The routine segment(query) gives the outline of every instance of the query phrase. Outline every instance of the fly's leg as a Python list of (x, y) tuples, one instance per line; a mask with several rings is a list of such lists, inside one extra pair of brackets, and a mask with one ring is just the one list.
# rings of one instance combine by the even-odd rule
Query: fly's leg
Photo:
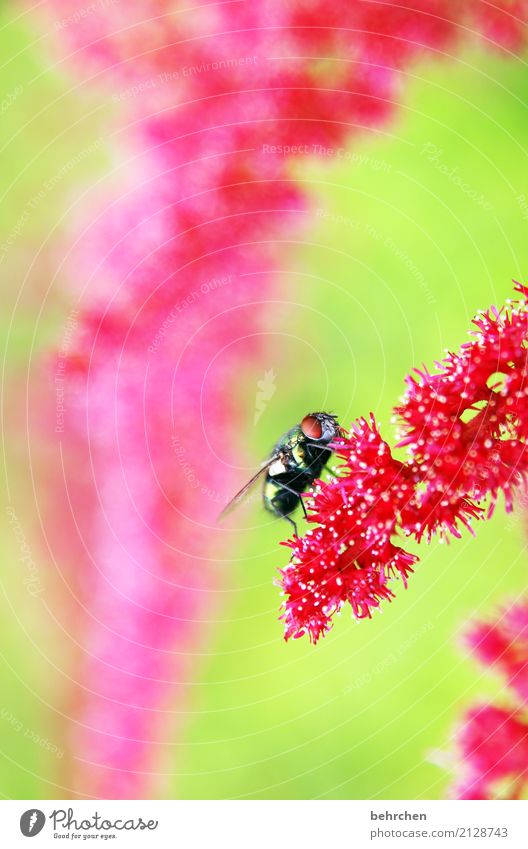
[[(334, 477), (338, 477), (338, 475), (327, 465), (331, 458), (329, 457), (329, 459), (323, 466), (321, 470), (322, 471), (324, 470)], [(326, 450), (328, 450), (327, 448), (323, 448), (315, 443), (311, 442), (308, 439), (306, 443), (318, 449), (321, 453)]]
[[(272, 499), (271, 504), (276, 512), (277, 515), (286, 520), (289, 524), (293, 526), (295, 536), (298, 537), (298, 532), (297, 525), (293, 519), (289, 515), (282, 512), (279, 507), (274, 504), (274, 499)], [(293, 492), (287, 487), (283, 486), (283, 488), (290, 492)], [(293, 551), (291, 555), (293, 557)]]
[[(297, 526), (294, 520), (290, 518), (291, 517), (287, 515), (283, 515), (282, 519), (283, 518), (290, 523), (293, 527), (295, 536), (298, 537), (298, 533)], [(293, 557), (293, 551), (290, 558)]]

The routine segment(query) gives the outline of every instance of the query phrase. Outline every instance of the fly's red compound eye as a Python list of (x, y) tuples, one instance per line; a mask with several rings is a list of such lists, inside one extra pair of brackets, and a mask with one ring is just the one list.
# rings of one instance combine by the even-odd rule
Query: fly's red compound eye
[(300, 426), (302, 431), (305, 436), (316, 440), (322, 438), (322, 426), (319, 420), (315, 416), (309, 415), (303, 418)]

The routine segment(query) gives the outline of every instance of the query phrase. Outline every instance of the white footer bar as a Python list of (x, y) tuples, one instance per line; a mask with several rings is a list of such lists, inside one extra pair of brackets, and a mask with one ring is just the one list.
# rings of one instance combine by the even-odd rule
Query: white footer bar
[(158, 800), (92, 801), (8, 801), (0, 801), (1, 847), (35, 847), (86, 845), (125, 847), (175, 847), (183, 849), (213, 849), (226, 846), (235, 849), (330, 849), (335, 842), (336, 849), (378, 849), (463, 847), (528, 849), (528, 801), (465, 802), (449, 801), (218, 801), (162, 801)]

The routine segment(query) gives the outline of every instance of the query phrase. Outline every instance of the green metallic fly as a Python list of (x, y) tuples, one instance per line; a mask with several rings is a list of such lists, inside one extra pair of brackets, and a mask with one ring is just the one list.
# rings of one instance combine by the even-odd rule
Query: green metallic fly
[(332, 454), (332, 449), (328, 446), (343, 432), (335, 416), (324, 412), (314, 412), (305, 416), (300, 423), (289, 430), (278, 440), (269, 458), (264, 462), (259, 470), (227, 505), (221, 513), (219, 519), (223, 517), (241, 502), (256, 482), (263, 478), (263, 503), (266, 510), (278, 517), (283, 518), (292, 524), (297, 536), (297, 527), (290, 515), (300, 504), (306, 517), (306, 509), (301, 496), (321, 474)]

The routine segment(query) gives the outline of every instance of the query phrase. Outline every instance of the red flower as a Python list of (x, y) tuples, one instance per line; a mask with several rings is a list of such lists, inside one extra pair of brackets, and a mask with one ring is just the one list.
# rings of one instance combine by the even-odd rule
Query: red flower
[[(437, 365), (438, 373), (434, 375), (416, 370), (417, 377), (408, 377), (408, 389), (403, 401), (395, 410), (402, 420), (402, 438), (399, 444), (408, 446), (411, 462), (416, 463), (421, 480), (451, 494), (459, 493), (479, 500), (491, 495), (490, 514), (500, 490), (504, 493), (507, 511), (512, 509), (512, 490), (519, 483), (519, 474), (525, 474), (524, 443), (528, 430), (527, 362), (528, 314), (525, 300), (499, 310), (493, 308), (474, 319), (477, 330), (472, 333), (473, 339), (462, 346), (458, 354), (450, 354)], [(518, 284), (516, 289), (526, 295), (526, 289)]]
[(515, 698), (509, 707), (501, 708), (490, 705), (477, 706), (468, 710), (456, 734), (460, 755), (460, 774), (453, 791), (456, 798), (470, 799), (517, 798), (528, 791), (528, 601), (524, 600), (504, 611), (500, 619), (491, 623), (476, 622), (469, 631), (466, 641), (481, 662), (498, 670), (506, 680)]
[(475, 623), (466, 636), (466, 642), (478, 659), (486, 666), (495, 665), (515, 693), (518, 699), (528, 707), (528, 601), (524, 601), (513, 606), (503, 614), (501, 618), (491, 623)]
[(408, 467), (393, 458), (388, 445), (381, 439), (373, 415), (369, 424), (362, 418), (354, 425), (348, 438), (340, 439), (335, 446), (337, 454), (344, 460), (345, 475), (327, 483), (319, 482), (314, 494), (311, 519), (320, 523), (320, 527), (288, 542), (293, 552), (292, 563), (282, 571), (282, 585), (288, 596), (285, 606), (286, 638), (300, 636), (308, 631), (313, 643), (331, 627), (330, 618), (348, 600), (357, 618), (370, 617), (372, 607), (378, 607), (382, 599), (390, 600), (393, 594), (387, 585), (389, 577), (399, 574), (405, 583), (417, 558), (392, 542), (401, 513), (414, 489)]
[(483, 705), (470, 710), (458, 735), (458, 741), (464, 763), (463, 776), (455, 788), (456, 797), (462, 799), (491, 799), (501, 797), (514, 798), (520, 794), (522, 786), (528, 777), (528, 725), (513, 712), (490, 705)]
[(283, 609), (286, 639), (308, 633), (314, 643), (331, 628), (331, 617), (348, 601), (356, 618), (370, 617), (372, 609), (395, 595), (387, 585), (390, 578), (399, 575), (405, 583), (418, 557), (397, 545), (398, 536), (430, 539), (436, 533), (460, 538), (460, 524), (471, 531), (471, 521), (485, 516), (481, 502), (488, 498), (489, 517), (500, 492), (504, 493), (506, 509), (511, 511), (514, 493), (528, 473), (528, 456), (524, 448), (528, 429), (527, 349), (528, 329), (527, 288), (515, 286), (525, 299), (477, 316), (471, 340), (438, 364), (435, 375), (424, 368), (407, 379), (407, 393), (394, 411), (401, 421), (400, 447), (407, 446), (408, 462), (398, 461), (380, 435), (374, 418), (357, 420), (348, 436), (336, 441), (333, 449), (343, 461), (341, 476), (328, 482), (318, 481), (309, 503), (311, 521), (320, 523), (318, 528), (285, 543), (292, 548), (292, 562), (281, 572), (281, 585), (287, 596)]

